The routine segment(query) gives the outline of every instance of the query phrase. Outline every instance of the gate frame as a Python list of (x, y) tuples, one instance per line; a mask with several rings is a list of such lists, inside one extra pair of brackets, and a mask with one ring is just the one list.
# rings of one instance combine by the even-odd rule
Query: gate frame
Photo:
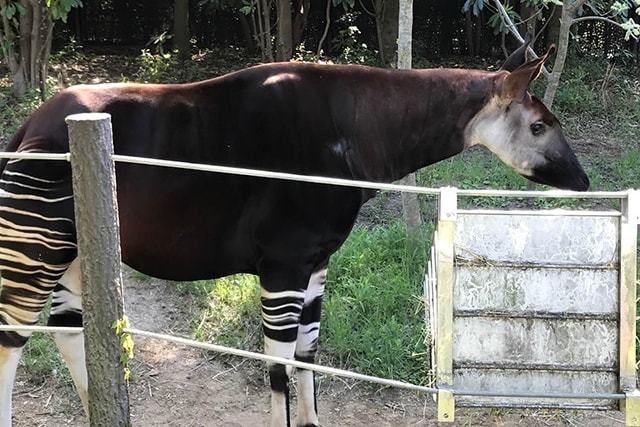
[[(435, 273), (436, 277), (432, 279), (437, 283), (436, 295), (431, 298), (436, 301), (435, 350), (434, 356), (436, 385), (439, 391), (436, 400), (438, 422), (453, 422), (455, 418), (455, 399), (453, 386), (453, 294), (455, 275), (454, 237), (458, 210), (457, 201), (459, 194), (466, 195), (471, 192), (450, 187), (440, 188), (437, 226), (434, 239), (435, 265), (427, 269)], [(620, 256), (619, 289), (619, 389), (626, 397), (619, 402), (619, 409), (625, 414), (625, 426), (640, 426), (640, 392), (637, 388), (636, 373), (636, 329), (638, 225), (640, 221), (640, 190), (629, 189), (621, 198), (619, 252)], [(499, 192), (484, 192), (484, 196), (500, 196)]]

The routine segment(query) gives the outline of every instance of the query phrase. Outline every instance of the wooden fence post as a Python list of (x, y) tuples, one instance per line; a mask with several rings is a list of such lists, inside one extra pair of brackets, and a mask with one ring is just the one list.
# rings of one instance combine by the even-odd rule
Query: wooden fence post
[(124, 427), (130, 425), (128, 392), (124, 372), (125, 367), (120, 363), (121, 349), (120, 339), (114, 329), (114, 322), (123, 319), (123, 305), (120, 238), (115, 181), (115, 168), (111, 156), (114, 152), (112, 138), (111, 115), (103, 113), (87, 113), (68, 116), (66, 120), (69, 132), (78, 250), (82, 275), (83, 324), (84, 328), (86, 361), (88, 377), (89, 409), (90, 426)]

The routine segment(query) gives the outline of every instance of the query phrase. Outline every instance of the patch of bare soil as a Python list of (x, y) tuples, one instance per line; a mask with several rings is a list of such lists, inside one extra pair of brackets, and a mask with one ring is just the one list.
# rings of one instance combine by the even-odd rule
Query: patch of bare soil
[[(130, 387), (131, 414), (133, 426), (266, 426), (268, 419), (269, 397), (267, 381), (261, 364), (237, 359), (217, 358), (194, 349), (149, 339), (135, 338), (136, 347)], [(376, 389), (361, 383), (356, 384), (321, 376), (318, 384), (320, 417), (323, 426), (436, 426), (435, 409), (431, 397), (390, 389)], [(14, 427), (47, 426), (86, 426), (87, 421), (75, 392), (68, 385), (60, 384), (52, 376), (41, 379), (41, 383), (35, 383), (20, 369), (14, 392)], [(125, 275), (126, 308), (132, 324), (136, 328), (179, 335), (188, 336), (189, 316), (180, 300), (181, 296), (173, 284), (153, 279), (142, 279), (128, 271)], [(572, 425), (589, 426), (622, 425), (622, 414), (618, 412), (499, 411), (495, 410), (458, 409), (456, 426), (555, 426)]]

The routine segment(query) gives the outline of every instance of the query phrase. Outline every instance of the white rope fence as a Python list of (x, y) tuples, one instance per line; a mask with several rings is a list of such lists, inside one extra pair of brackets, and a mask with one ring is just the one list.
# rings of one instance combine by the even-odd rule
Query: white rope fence
[[(306, 175), (247, 168), (243, 168), (178, 161), (121, 155), (112, 155), (114, 162), (209, 172), (243, 176), (265, 178), (309, 183), (378, 190), (404, 192), (431, 195), (439, 195), (442, 189), (417, 186), (410, 186), (358, 180)], [(569, 198), (588, 199), (592, 198), (605, 199), (624, 199), (628, 197), (628, 191), (615, 191), (581, 192), (561, 190), (536, 191), (478, 189), (457, 189), (457, 194), (461, 196), (535, 198)], [(17, 159), (70, 161), (70, 153), (26, 153), (0, 152), (0, 158)]]
[[(280, 364), (360, 381), (370, 382), (392, 387), (433, 394), (437, 393), (439, 388), (422, 386), (400, 381), (372, 376), (346, 370), (282, 358), (224, 346), (202, 342), (190, 339), (132, 328), (124, 328), (124, 332), (139, 336), (165, 341), (209, 351), (267, 362)], [(493, 392), (458, 390), (452, 389), (451, 393), (460, 396), (510, 397), (533, 398), (549, 398), (586, 399), (605, 399), (620, 400), (625, 398), (625, 394), (617, 393), (523, 393), (516, 394), (509, 392)], [(61, 327), (39, 326), (5, 325), (0, 325), (0, 331), (46, 332), (55, 333), (79, 333), (83, 332), (83, 327)]]
[[(114, 162), (226, 174), (347, 187), (387, 191), (405, 192), (429, 195), (439, 195), (443, 190), (436, 188), (400, 185), (376, 182), (307, 175), (205, 164), (120, 155), (112, 155)], [(327, 374), (399, 388), (433, 394), (438, 393), (438, 388), (422, 386), (395, 380), (366, 375), (350, 371), (282, 358), (213, 344), (205, 343), (190, 339), (125, 327), (124, 332), (139, 336), (166, 341), (210, 351), (305, 369)], [(461, 196), (533, 198), (626, 199), (629, 193), (625, 191), (595, 192), (578, 192), (558, 190), (544, 191), (480, 190), (468, 190), (458, 189), (457, 194)], [(447, 390), (456, 395), (467, 396), (581, 399), (609, 399), (616, 400), (625, 399), (625, 394), (617, 393), (518, 393), (453, 390)], [(9, 152), (0, 152), (0, 159), (71, 161), (71, 153)], [(0, 325), (0, 331), (62, 333), (82, 333), (83, 327), (62, 327), (19, 325)], [(593, 212), (585, 211), (584, 215), (607, 216), (620, 216), (620, 212)]]

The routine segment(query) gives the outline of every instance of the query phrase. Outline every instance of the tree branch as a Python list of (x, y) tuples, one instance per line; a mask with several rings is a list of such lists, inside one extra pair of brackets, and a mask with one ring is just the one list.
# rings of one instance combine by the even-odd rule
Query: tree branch
[(581, 22), (591, 20), (596, 20), (606, 22), (616, 26), (624, 29), (621, 24), (615, 21), (605, 17), (595, 16), (584, 16), (586, 17), (574, 18), (572, 21), (571, 25)]
[(359, 0), (361, 7), (369, 16), (374, 17), (375, 17), (375, 14), (366, 8), (363, 1), (361, 0)]
[[(524, 38), (520, 34), (517, 29), (515, 25), (504, 8), (500, 0), (494, 0), (496, 7), (507, 27), (511, 33), (516, 39), (522, 43), (524, 43)], [(533, 58), (538, 58), (538, 56), (534, 50), (529, 46), (527, 51), (532, 54)], [(550, 75), (549, 71), (543, 65), (542, 70), (544, 75), (548, 79)]]

